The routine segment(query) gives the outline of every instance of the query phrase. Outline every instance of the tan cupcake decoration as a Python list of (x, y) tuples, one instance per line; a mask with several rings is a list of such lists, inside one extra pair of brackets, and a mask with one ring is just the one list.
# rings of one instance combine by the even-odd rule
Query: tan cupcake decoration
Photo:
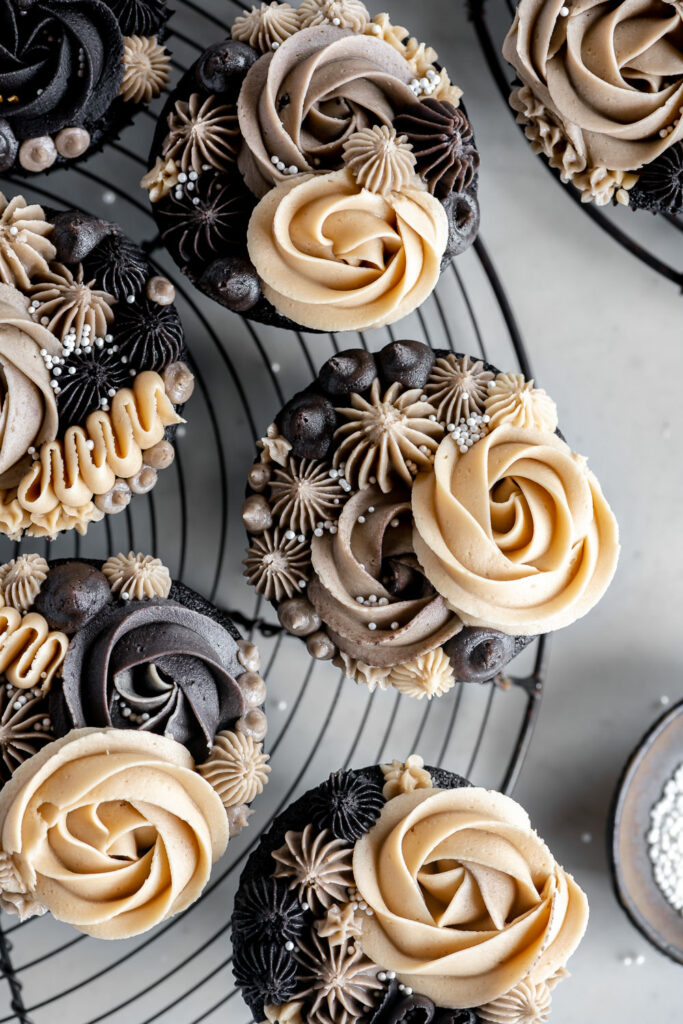
[(188, 907), (200, 895), (228, 841), (248, 825), (252, 802), (262, 793), (271, 770), (264, 750), (266, 690), (256, 646), (239, 638), (233, 623), (197, 594), (175, 581), (159, 558), (131, 551), (98, 563), (76, 559), (49, 562), (37, 555), (22, 555), (0, 567), (0, 865), (0, 907), (22, 919), (47, 912), (87, 934), (108, 939), (134, 936)]
[(557, 407), (550, 396), (522, 373), (506, 372), (466, 354), (436, 351), (417, 341), (391, 342), (375, 354), (356, 348), (337, 353), (322, 366), (312, 384), (284, 405), (258, 445), (261, 454), (248, 473), (248, 493), (241, 512), (249, 540), (244, 564), (247, 581), (275, 607), (281, 628), (305, 640), (311, 657), (331, 661), (348, 677), (371, 692), (392, 688), (417, 701), (447, 696), (459, 682), (501, 680), (508, 664), (535, 637), (569, 625), (590, 611), (606, 592), (616, 569), (619, 547), (617, 520), (585, 458), (572, 450), (559, 432)]
[[(84, 535), (91, 524), (125, 509), (134, 494), (147, 493), (156, 483), (158, 470), (171, 464), (174, 452), (169, 430), (184, 421), (177, 409), (191, 394), (193, 377), (187, 365), (182, 326), (171, 297), (151, 285), (159, 281), (142, 251), (124, 237), (117, 226), (74, 210), (52, 214), (18, 196), (9, 199), (0, 193), (0, 498), (0, 529), (13, 541), (24, 535), (51, 538), (70, 529)], [(184, 374), (186, 384), (180, 394), (176, 382)], [(159, 460), (159, 445), (167, 454)]]
[[(154, 143), (143, 185), (148, 189), (163, 241), (184, 272), (205, 292), (231, 310), (275, 325), (323, 331), (358, 330), (390, 324), (418, 308), (434, 289), (444, 263), (473, 243), (478, 229), (477, 172), (479, 161), (469, 121), (459, 106), (460, 92), (437, 62), (438, 53), (380, 14), (373, 18), (362, 0), (301, 0), (298, 6), (275, 2), (254, 4), (234, 19), (231, 39), (208, 48), (166, 106), (167, 135)], [(240, 274), (226, 273), (225, 258)]]
[(525, 809), (504, 794), (475, 787), (455, 774), (427, 767), (418, 755), (368, 769), (339, 771), (285, 810), (248, 860), (237, 892), (232, 920), (235, 980), (255, 1020), (318, 1022), (405, 1020), (415, 1017), (469, 1024), (545, 1024), (550, 1014), (553, 988), (567, 975), (566, 963), (582, 939), (588, 921), (587, 897), (534, 830)]

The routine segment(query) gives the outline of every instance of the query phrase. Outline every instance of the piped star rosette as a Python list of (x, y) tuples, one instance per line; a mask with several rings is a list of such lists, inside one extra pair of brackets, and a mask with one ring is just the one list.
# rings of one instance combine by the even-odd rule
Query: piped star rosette
[(7, 199), (0, 191), (0, 530), (15, 541), (23, 535), (52, 538), (62, 531), (74, 529), (85, 535), (89, 525), (126, 508), (134, 494), (147, 494), (157, 482), (158, 472), (174, 462), (173, 440), (183, 407), (192, 394), (195, 379), (188, 366), (182, 326), (174, 303), (175, 289), (168, 279), (155, 273), (141, 249), (130, 241), (116, 225), (75, 210), (50, 211), (17, 195)]
[(263, 710), (266, 694), (257, 647), (242, 639), (230, 619), (189, 588), (175, 581), (159, 558), (133, 551), (98, 562), (73, 558), (48, 562), (42, 556), (23, 554), (0, 567), (0, 908), (24, 918), (47, 912), (87, 934), (108, 939), (134, 936), (190, 906), (204, 890), (213, 863), (224, 853), (228, 840), (247, 826), (253, 800), (262, 792), (271, 770), (263, 746), (268, 724)]
[(525, 809), (499, 792), (474, 787), (458, 775), (425, 766), (421, 756), (414, 756), (363, 770), (341, 770), (290, 806), (274, 822), (248, 860), (236, 896), (232, 924), (234, 975), (254, 1019), (272, 1024), (390, 1024), (411, 1019), (442, 1024), (544, 1024), (550, 1013), (553, 988), (567, 975), (566, 964), (585, 932), (589, 908), (584, 893), (533, 829)]
[(162, 0), (78, 0), (77, 4), (57, 0), (0, 0), (0, 19), (4, 30), (0, 57), (0, 171), (28, 176), (78, 162), (116, 138), (137, 112), (166, 89), (170, 75), (170, 55), (163, 45), (170, 12)]
[(179, 83), (162, 113), (151, 150), (149, 172), (143, 177), (164, 244), (180, 267), (202, 291), (231, 310), (271, 325), (315, 331), (359, 330), (392, 323), (423, 304), (437, 282), (443, 264), (472, 244), (479, 227), (477, 188), (479, 159), (469, 121), (460, 104), (461, 90), (451, 82), (432, 47), (419, 42), (385, 13), (372, 17), (361, 0), (302, 0), (298, 7), (275, 2), (257, 4), (234, 19), (230, 37), (209, 47)]
[(509, 101), (535, 153), (541, 153), (565, 182), (580, 190), (582, 202), (595, 202), (598, 206), (615, 203), (672, 215), (683, 210), (683, 5), (677, 0), (590, 0), (566, 5), (563, 0), (520, 0), (502, 52), (517, 74)]
[(258, 593), (275, 606), (282, 629), (304, 639), (312, 657), (332, 661), (349, 677), (374, 689), (391, 687), (418, 699), (442, 696), (458, 681), (487, 681), (496, 677), (534, 637), (564, 627), (587, 613), (604, 594), (616, 569), (619, 547), (616, 520), (585, 458), (573, 452), (559, 432), (556, 403), (520, 373), (506, 373), (476, 357), (432, 349), (417, 341), (396, 341), (374, 354), (358, 349), (343, 350), (325, 363), (312, 384), (285, 404), (258, 444), (261, 453), (249, 472), (242, 519), (249, 535), (244, 574)]

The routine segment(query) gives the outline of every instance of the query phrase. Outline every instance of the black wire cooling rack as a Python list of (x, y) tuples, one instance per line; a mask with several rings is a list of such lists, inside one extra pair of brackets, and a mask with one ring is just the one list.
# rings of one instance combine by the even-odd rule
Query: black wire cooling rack
[[(139, 179), (144, 172), (154, 113), (145, 111), (118, 142), (83, 166), (30, 181), (0, 183), (3, 190), (20, 191), (51, 206), (75, 205), (117, 221), (135, 240), (146, 241), (156, 267), (173, 279), (197, 376), (197, 390), (187, 410), (189, 426), (179, 430), (176, 460), (149, 495), (136, 498), (126, 511), (91, 527), (86, 538), (66, 534), (53, 542), (0, 543), (2, 561), (23, 550), (37, 550), (49, 557), (98, 556), (132, 548), (157, 552), (173, 573), (223, 607), (237, 610), (261, 649), (269, 692), (271, 781), (256, 806), (249, 828), (231, 843), (200, 900), (192, 908), (143, 937), (111, 944), (87, 938), (45, 916), (20, 925), (12, 916), (0, 916), (0, 1024), (52, 1024), (63, 1017), (71, 1024), (225, 1024), (246, 1024), (250, 1016), (233, 985), (228, 921), (239, 873), (262, 828), (294, 798), (336, 768), (369, 764), (418, 751), (429, 761), (471, 777), (478, 784), (512, 790), (526, 753), (539, 707), (548, 649), (543, 641), (532, 644), (514, 664), (515, 677), (484, 685), (458, 685), (441, 700), (426, 705), (389, 692), (372, 694), (344, 679), (330, 664), (311, 661), (301, 641), (277, 631), (273, 610), (254, 595), (240, 575), (244, 538), (239, 511), (255, 443), (278, 408), (334, 351), (359, 343), (374, 350), (398, 336), (430, 340), (434, 346), (478, 354), (497, 365), (530, 373), (529, 362), (505, 292), (483, 242), (454, 262), (424, 307), (397, 328), (347, 336), (290, 334), (242, 321), (194, 292), (155, 242), (154, 225)], [(173, 21), (174, 72), (178, 77), (210, 42), (224, 35), (239, 6), (226, 0), (178, 1)], [(396, 0), (392, 7), (399, 22), (411, 24), (409, 4)]]
[[(611, 206), (601, 208), (592, 203), (582, 204), (579, 192), (573, 186), (562, 184), (558, 173), (549, 167), (545, 158), (538, 156), (565, 192), (591, 220), (605, 231), (621, 246), (652, 269), (683, 289), (683, 217), (671, 215), (654, 215), (642, 210), (634, 211)], [(516, 7), (516, 0), (467, 0), (467, 5), (487, 64), (511, 116), (517, 116), (508, 103), (515, 72), (502, 57), (503, 40), (513, 20)]]

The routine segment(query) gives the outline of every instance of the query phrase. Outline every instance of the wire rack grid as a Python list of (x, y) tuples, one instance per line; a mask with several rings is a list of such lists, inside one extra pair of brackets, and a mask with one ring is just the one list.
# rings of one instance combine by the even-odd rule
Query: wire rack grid
[[(262, 828), (294, 798), (336, 768), (371, 764), (415, 751), (482, 784), (512, 790), (526, 753), (538, 712), (549, 648), (543, 641), (532, 644), (514, 663), (515, 677), (484, 685), (458, 685), (440, 701), (423, 704), (392, 693), (370, 693), (344, 680), (331, 665), (310, 660), (301, 641), (282, 634), (270, 607), (253, 594), (240, 575), (244, 538), (239, 511), (255, 443), (281, 404), (334, 352), (355, 344), (375, 350), (400, 336), (432, 341), (433, 346), (478, 354), (494, 364), (531, 374), (529, 361), (507, 297), (483, 241), (453, 263), (426, 304), (398, 327), (352, 335), (291, 334), (242, 321), (193, 291), (158, 244), (145, 194), (139, 187), (158, 105), (141, 115), (117, 142), (83, 166), (26, 182), (7, 180), (1, 187), (56, 207), (72, 204), (117, 221), (136, 241), (145, 242), (154, 265), (173, 280), (197, 379), (197, 391), (187, 409), (188, 426), (178, 431), (176, 460), (149, 495), (136, 498), (124, 512), (91, 527), (86, 538), (65, 534), (53, 542), (0, 543), (2, 561), (24, 550), (37, 550), (49, 557), (105, 557), (118, 550), (148, 550), (160, 555), (174, 574), (224, 608), (236, 610), (261, 649), (269, 691), (271, 781), (257, 804), (248, 829), (231, 843), (203, 895), (191, 909), (139, 938), (111, 944), (86, 938), (47, 916), (19, 924), (10, 916), (0, 916), (0, 1024), (52, 1024), (64, 1016), (73, 1024), (219, 1024), (246, 1024), (251, 1019), (232, 982), (229, 918), (240, 871)], [(234, 2), (178, 0), (171, 24), (174, 74), (177, 79), (209, 43), (223, 36), (240, 6)]]

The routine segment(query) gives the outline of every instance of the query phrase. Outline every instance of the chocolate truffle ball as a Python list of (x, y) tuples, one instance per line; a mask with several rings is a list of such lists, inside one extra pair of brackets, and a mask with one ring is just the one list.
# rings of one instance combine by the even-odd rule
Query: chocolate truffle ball
[(283, 436), (291, 443), (293, 454), (301, 458), (318, 459), (325, 457), (330, 449), (336, 424), (336, 415), (330, 401), (318, 393), (305, 391), (298, 394), (284, 406), (278, 418), (277, 424)]
[(247, 44), (236, 40), (228, 39), (212, 45), (205, 50), (200, 57), (195, 68), (196, 82), (209, 93), (224, 93), (239, 89), (242, 79), (259, 57), (259, 53)]
[(515, 637), (491, 629), (472, 627), (467, 627), (444, 644), (444, 648), (450, 659), (456, 676), (460, 681), (487, 682), (506, 666), (516, 653)]
[(61, 630), (69, 635), (74, 633), (113, 600), (109, 584), (103, 573), (95, 567), (83, 562), (69, 562), (51, 568), (49, 573), (34, 604), (34, 610), (43, 615), (52, 629)]
[(360, 349), (350, 349), (338, 353), (331, 357), (322, 367), (318, 376), (319, 383), (325, 393), (336, 398), (348, 395), (353, 392), (361, 393), (369, 389), (377, 375), (375, 360), (372, 354)]
[(254, 267), (247, 257), (234, 256), (215, 260), (206, 268), (199, 281), (200, 289), (229, 309), (236, 312), (243, 312), (252, 308), (261, 298), (261, 283)]
[(459, 193), (455, 193), (443, 202), (448, 219), (449, 227), (449, 235), (444, 260), (448, 260), (462, 253), (472, 245), (478, 233), (480, 220), (480, 213), (478, 200), (474, 191), (466, 191)]
[(435, 355), (431, 347), (418, 341), (410, 340), (394, 341), (386, 346), (377, 354), (376, 359), (380, 374), (384, 383), (389, 384), (397, 382), (408, 388), (422, 388), (426, 383), (435, 361)]
[(79, 210), (67, 210), (57, 214), (52, 218), (53, 230), (50, 236), (50, 240), (56, 248), (56, 261), (64, 263), (77, 263), (86, 257), (103, 239), (111, 231), (111, 226), (103, 221)]

